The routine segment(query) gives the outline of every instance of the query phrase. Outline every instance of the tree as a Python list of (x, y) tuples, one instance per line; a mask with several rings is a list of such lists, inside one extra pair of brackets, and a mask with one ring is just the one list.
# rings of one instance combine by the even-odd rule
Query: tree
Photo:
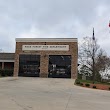
[(82, 39), (84, 40), (83, 41), (81, 45), (80, 44), (79, 53), (79, 63), (82, 65), (86, 65), (86, 67), (87, 67), (90, 72), (91, 70), (92, 75), (92, 79), (94, 82), (96, 74), (97, 70), (96, 72), (96, 67), (95, 66), (97, 57), (100, 50), (100, 46), (97, 44), (97, 40), (94, 38), (86, 37)]
[(86, 76), (87, 76), (87, 73), (90, 78), (92, 75), (92, 80), (95, 81), (95, 80), (100, 81), (104, 78), (104, 76), (110, 77), (110, 57), (107, 56), (104, 50), (103, 51), (97, 43), (97, 40), (92, 38), (86, 37), (84, 38), (83, 39), (83, 40), (79, 47), (79, 61), (80, 67), (78, 71), (79, 71), (79, 74), (82, 74)]
[(105, 52), (101, 51), (100, 52), (98, 56), (96, 61), (96, 65), (95, 65), (98, 71), (101, 75), (102, 78), (101, 79), (103, 82), (103, 79), (108, 79), (110, 74), (110, 57), (107, 56)]

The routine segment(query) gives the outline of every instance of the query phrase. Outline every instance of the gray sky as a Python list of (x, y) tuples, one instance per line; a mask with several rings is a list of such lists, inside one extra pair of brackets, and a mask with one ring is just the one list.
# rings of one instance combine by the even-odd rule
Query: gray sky
[(110, 18), (110, 0), (0, 0), (0, 48), (5, 52), (14, 52), (15, 50), (15, 38), (51, 38), (69, 38), (74, 38), (74, 37), (79, 39), (79, 42), (83, 37), (87, 36), (91, 37), (92, 35), (92, 30), (94, 26), (95, 30), (95, 36), (98, 40), (98, 42), (103, 49), (110, 55), (110, 32), (109, 34), (110, 29), (108, 26)]

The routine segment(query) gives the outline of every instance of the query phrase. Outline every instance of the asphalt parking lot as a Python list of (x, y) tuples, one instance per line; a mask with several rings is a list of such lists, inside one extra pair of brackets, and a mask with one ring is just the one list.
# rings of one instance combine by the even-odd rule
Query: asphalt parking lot
[(74, 80), (72, 79), (60, 79), (54, 78), (56, 79), (48, 78), (35, 78), (27, 77), (29, 78), (24, 77), (20, 77), (16, 78), (12, 77), (13, 78), (8, 77), (6, 78), (0, 78), (0, 110), (110, 110), (110, 91), (98, 90), (91, 89), (74, 86)]

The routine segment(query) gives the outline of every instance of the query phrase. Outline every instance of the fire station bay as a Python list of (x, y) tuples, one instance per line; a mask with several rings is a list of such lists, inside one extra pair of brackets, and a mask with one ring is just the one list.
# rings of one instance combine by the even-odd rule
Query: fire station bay
[[(0, 53), (0, 65), (2, 69), (5, 69), (5, 67), (10, 67), (14, 69), (13, 76), (16, 77), (20, 76), (27, 77), (41, 77), (60, 78), (71, 78), (75, 79), (77, 76), (77, 69), (78, 51), (78, 43), (77, 38), (16, 38), (16, 48), (15, 53)], [(5, 55), (2, 55), (3, 54)]]

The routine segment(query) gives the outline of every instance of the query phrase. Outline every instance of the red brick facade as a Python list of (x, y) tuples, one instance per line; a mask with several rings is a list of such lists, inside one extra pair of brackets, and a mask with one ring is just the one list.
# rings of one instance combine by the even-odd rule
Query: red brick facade
[[(68, 42), (67, 42), (63, 40), (63, 42), (59, 42), (55, 41), (54, 43), (54, 38), (52, 42), (50, 41), (45, 41), (47, 42), (42, 41), (42, 43), (40, 40), (40, 42), (36, 40), (31, 42), (32, 41), (27, 41), (26, 39), (22, 40), (22, 38), (20, 42), (19, 38), (16, 42), (15, 60), (14, 67), (14, 76), (18, 76), (19, 68), (19, 55), (22, 54), (27, 54), (40, 55), (40, 77), (48, 77), (48, 69), (49, 55), (71, 55), (71, 78), (76, 78), (77, 76), (77, 66), (78, 52), (78, 48), (77, 39), (74, 39), (77, 41), (72, 41), (72, 40)], [(26, 52), (22, 51), (22, 46), (24, 45), (69, 45), (69, 51), (44, 51), (45, 50), (41, 51), (30, 51)]]

